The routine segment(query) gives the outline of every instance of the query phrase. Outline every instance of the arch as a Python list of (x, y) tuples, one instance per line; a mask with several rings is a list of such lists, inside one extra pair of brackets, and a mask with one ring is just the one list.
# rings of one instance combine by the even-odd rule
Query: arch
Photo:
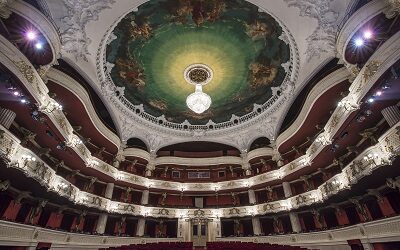
[(269, 138), (265, 137), (260, 137), (256, 139), (251, 143), (250, 147), (250, 151), (251, 151), (255, 149), (261, 148), (270, 147), (270, 145), (271, 143)]
[(220, 143), (213, 142), (207, 141), (197, 141), (193, 142), (185, 142), (169, 145), (162, 148), (158, 150), (157, 155), (173, 155), (181, 153), (188, 156), (191, 154), (196, 155), (202, 155), (203, 157), (224, 156), (236, 156), (240, 155), (240, 151), (236, 148), (232, 146)]
[(127, 140), (127, 147), (130, 148), (136, 148), (148, 151), (148, 148), (145, 142), (138, 138), (134, 137), (133, 137)]

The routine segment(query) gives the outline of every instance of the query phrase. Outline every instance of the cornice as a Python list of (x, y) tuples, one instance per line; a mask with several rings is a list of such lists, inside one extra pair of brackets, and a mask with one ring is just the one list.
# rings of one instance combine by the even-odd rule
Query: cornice
[(89, 116), (91, 122), (97, 130), (104, 138), (112, 143), (119, 149), (121, 143), (119, 137), (109, 129), (105, 126), (98, 116), (87, 92), (82, 86), (71, 77), (64, 73), (54, 68), (50, 68), (47, 73), (47, 79), (52, 81), (68, 90), (76, 96), (85, 108), (86, 112)]
[(316, 232), (304, 233), (290, 234), (271, 236), (243, 237), (235, 237), (217, 238), (216, 241), (223, 242), (243, 242), (266, 243), (274, 244), (299, 246), (311, 249), (317, 249), (320, 247), (330, 247), (330, 249), (335, 249), (340, 245), (348, 246), (348, 240), (359, 239), (362, 241), (366, 240), (369, 242), (389, 242), (389, 239), (396, 239), (395, 241), (399, 240), (398, 230), (400, 227), (400, 216), (387, 218), (345, 227), (329, 230), (325, 230)]
[[(339, 192), (350, 187), (366, 176), (371, 175), (374, 170), (391, 164), (394, 159), (399, 155), (400, 149), (400, 121), (380, 137), (377, 144), (366, 149), (360, 154), (337, 174), (315, 189), (283, 200), (276, 201), (255, 205), (239, 207), (214, 209), (204, 209), (205, 216), (212, 218), (227, 217), (238, 217), (252, 215), (260, 215), (268, 213), (275, 213), (299, 208), (322, 202)], [(0, 153), (8, 162), (8, 167), (14, 168), (22, 172), (27, 176), (34, 179), (50, 191), (55, 192), (77, 204), (95, 208), (108, 212), (141, 216), (180, 218), (189, 218), (195, 216), (197, 209), (178, 209), (158, 207), (152, 207), (137, 205), (114, 201), (89, 193), (82, 191), (62, 177), (57, 175), (55, 171), (38, 157), (31, 151), (19, 145), (15, 137), (7, 130), (1, 126), (2, 138), (0, 142)]]
[[(104, 97), (119, 114), (119, 123), (122, 141), (124, 141), (132, 137), (137, 137), (143, 139), (148, 146), (151, 152), (155, 152), (160, 148), (164, 146), (182, 142), (197, 140), (205, 140), (228, 144), (240, 149), (242, 151), (247, 151), (252, 141), (257, 138), (265, 136), (269, 138), (275, 138), (276, 128), (275, 124), (277, 120), (273, 115), (277, 115), (282, 106), (286, 104), (288, 99), (292, 98), (296, 88), (295, 83), (298, 77), (299, 63), (299, 56), (298, 49), (293, 37), (290, 33), (287, 28), (277, 17), (266, 11), (280, 24), (284, 32), (284, 36), (290, 47), (290, 64), (284, 84), (279, 88), (274, 91), (274, 96), (262, 107), (261, 113), (254, 112), (242, 117), (233, 117), (229, 122), (218, 124), (213, 124), (213, 129), (202, 125), (189, 125), (188, 129), (183, 128), (184, 124), (173, 124), (163, 120), (163, 125), (159, 125), (159, 118), (149, 116), (140, 106), (134, 106), (123, 97), (123, 94), (115, 94), (123, 92), (114, 85), (111, 78), (108, 73), (107, 63), (105, 57), (105, 49), (110, 40), (115, 37), (111, 32), (125, 14), (118, 18), (108, 29), (101, 41), (97, 53), (96, 64), (98, 77)], [(280, 96), (276, 94), (279, 90), (282, 94)], [(237, 136), (230, 136), (233, 134)]]
[(314, 105), (322, 95), (328, 91), (333, 87), (338, 84), (346, 80), (349, 76), (349, 72), (344, 68), (340, 68), (327, 76), (321, 80), (319, 82), (311, 91), (307, 96), (306, 101), (305, 101), (300, 113), (290, 127), (288, 128), (276, 138), (276, 143), (278, 149), (283, 143), (291, 138), (295, 134), (300, 130), (303, 124), (308, 117)]
[(91, 249), (97, 248), (117, 247), (123, 245), (156, 243), (163, 242), (182, 242), (184, 238), (155, 238), (133, 237), (104, 236), (96, 235), (90, 235), (79, 233), (75, 233), (48, 229), (30, 225), (4, 221), (0, 221), (0, 240), (3, 242), (9, 242), (9, 246), (28, 245), (36, 245), (40, 242), (50, 242), (53, 248), (76, 249), (82, 249), (86, 248)]
[[(399, 241), (398, 228), (400, 228), (400, 216), (388, 218), (330, 230), (325, 230), (317, 232), (290, 234), (268, 236), (246, 237), (230, 237), (216, 238), (215, 241), (220, 242), (242, 242), (265, 243), (298, 246), (315, 249), (319, 246), (332, 247), (336, 247), (340, 245), (348, 246), (348, 240), (357, 239), (366, 240), (369, 242), (380, 242)], [(53, 247), (69, 247), (75, 249), (79, 249), (84, 247), (101, 248), (112, 247), (124, 245), (153, 243), (162, 242), (181, 242), (184, 238), (154, 238), (132, 237), (103, 236), (74, 233), (47, 229), (35, 226), (5, 221), (0, 221), (0, 239), (5, 242), (10, 242), (9, 245), (36, 244), (39, 242), (51, 242)]]
[[(201, 184), (169, 182), (149, 179), (144, 177), (126, 173), (118, 170), (112, 166), (101, 161), (92, 156), (89, 150), (83, 145), (76, 144), (76, 135), (74, 135), (72, 127), (61, 110), (54, 110), (55, 101), (49, 97), (47, 87), (34, 68), (22, 53), (6, 39), (0, 35), (0, 62), (8, 68), (25, 86), (38, 104), (39, 110), (47, 115), (52, 122), (64, 137), (66, 141), (77, 154), (82, 158), (86, 165), (114, 178), (118, 178), (126, 182), (147, 187), (152, 182), (155, 188), (163, 189), (178, 190), (184, 189), (194, 191), (213, 191), (216, 187), (220, 189), (230, 189), (241, 188), (264, 183), (272, 181), (285, 176), (308, 166), (326, 145), (328, 145), (335, 134), (352, 112), (358, 108), (360, 102), (364, 96), (378, 79), (400, 58), (400, 45), (398, 42), (400, 35), (400, 31), (385, 42), (371, 57), (362, 69), (350, 87), (350, 94), (341, 101), (324, 128), (324, 133), (320, 135), (311, 145), (308, 149), (305, 155), (297, 159), (277, 170), (245, 179), (215, 183), (211, 185), (210, 183)], [(148, 136), (147, 141), (154, 141), (155, 144), (167, 138), (157, 134), (146, 133), (142, 136)], [(230, 137), (233, 140), (249, 140), (249, 135), (233, 133)], [(138, 132), (144, 132), (135, 126), (130, 129), (137, 129)], [(263, 122), (257, 126), (264, 126)]]

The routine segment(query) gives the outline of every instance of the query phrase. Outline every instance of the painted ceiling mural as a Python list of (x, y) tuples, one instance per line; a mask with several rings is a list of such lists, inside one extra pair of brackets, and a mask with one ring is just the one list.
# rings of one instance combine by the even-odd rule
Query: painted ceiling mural
[[(289, 45), (279, 38), (283, 31), (274, 18), (268, 14), (259, 11), (257, 6), (242, 0), (151, 0), (139, 6), (138, 10), (125, 16), (112, 32), (117, 38), (108, 45), (106, 53), (107, 62), (114, 64), (110, 74), (115, 85), (125, 88), (124, 97), (134, 105), (143, 104), (144, 111), (156, 117), (163, 115), (170, 122), (181, 123), (186, 120), (192, 124), (205, 124), (210, 120), (216, 123), (230, 120), (233, 115), (242, 116), (253, 111), (254, 104), (264, 104), (272, 95), (271, 87), (277, 87), (283, 82), (286, 74), (282, 65), (290, 60)], [(194, 64), (204, 64), (213, 70), (212, 81), (203, 87), (203, 91), (211, 96), (212, 102), (210, 109), (200, 115), (192, 111), (186, 105), (186, 97), (194, 92), (194, 86), (185, 81), (184, 72), (187, 67)]]

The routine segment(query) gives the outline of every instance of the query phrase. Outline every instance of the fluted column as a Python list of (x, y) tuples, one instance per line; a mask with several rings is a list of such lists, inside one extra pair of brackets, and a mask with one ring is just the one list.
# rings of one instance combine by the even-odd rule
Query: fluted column
[(400, 121), (400, 111), (399, 106), (395, 105), (396, 106), (391, 106), (384, 109), (381, 112), (385, 119), (389, 125), (391, 127), (395, 125), (396, 123)]
[[(141, 217), (143, 218), (139, 218), (137, 225), (136, 234), (138, 236), (142, 236), (144, 235), (145, 227), (145, 218)], [(149, 196), (149, 190), (144, 190), (142, 193), (141, 203), (142, 205), (146, 205), (148, 204)]]
[[(108, 215), (107, 213), (103, 213), (99, 216), (96, 227), (96, 232), (100, 234), (104, 234), (106, 225), (107, 223)], [(110, 199), (112, 198), (114, 187), (114, 183), (108, 183), (106, 187), (105, 194), (105, 198)]]
[[(300, 222), (297, 214), (293, 212), (290, 212), (289, 215), (292, 227), (292, 230), (295, 232), (300, 232), (301, 230)], [(292, 189), (291, 191), (290, 183), (286, 182), (284, 182), (282, 183), (284, 192), (285, 198), (288, 198), (292, 196)]]
[(12, 111), (11, 110), (0, 107), (0, 124), (7, 129), (9, 129), (14, 120), (16, 116), (16, 115), (17, 114)]

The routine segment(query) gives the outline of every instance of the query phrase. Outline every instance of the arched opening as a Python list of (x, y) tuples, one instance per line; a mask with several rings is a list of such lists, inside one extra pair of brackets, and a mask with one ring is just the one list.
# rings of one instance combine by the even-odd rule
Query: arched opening
[(261, 148), (270, 147), (270, 140), (268, 138), (264, 137), (260, 137), (253, 141), (253, 142), (250, 147), (250, 151), (256, 149)]
[(167, 156), (188, 157), (207, 157), (230, 156), (240, 156), (240, 151), (234, 147), (227, 145), (219, 143), (202, 141), (196, 142), (188, 142), (180, 143), (164, 147), (160, 149), (157, 153), (158, 156)]
[(127, 147), (130, 148), (136, 148), (148, 151), (147, 145), (141, 140), (138, 138), (132, 138), (128, 139), (127, 143)]

